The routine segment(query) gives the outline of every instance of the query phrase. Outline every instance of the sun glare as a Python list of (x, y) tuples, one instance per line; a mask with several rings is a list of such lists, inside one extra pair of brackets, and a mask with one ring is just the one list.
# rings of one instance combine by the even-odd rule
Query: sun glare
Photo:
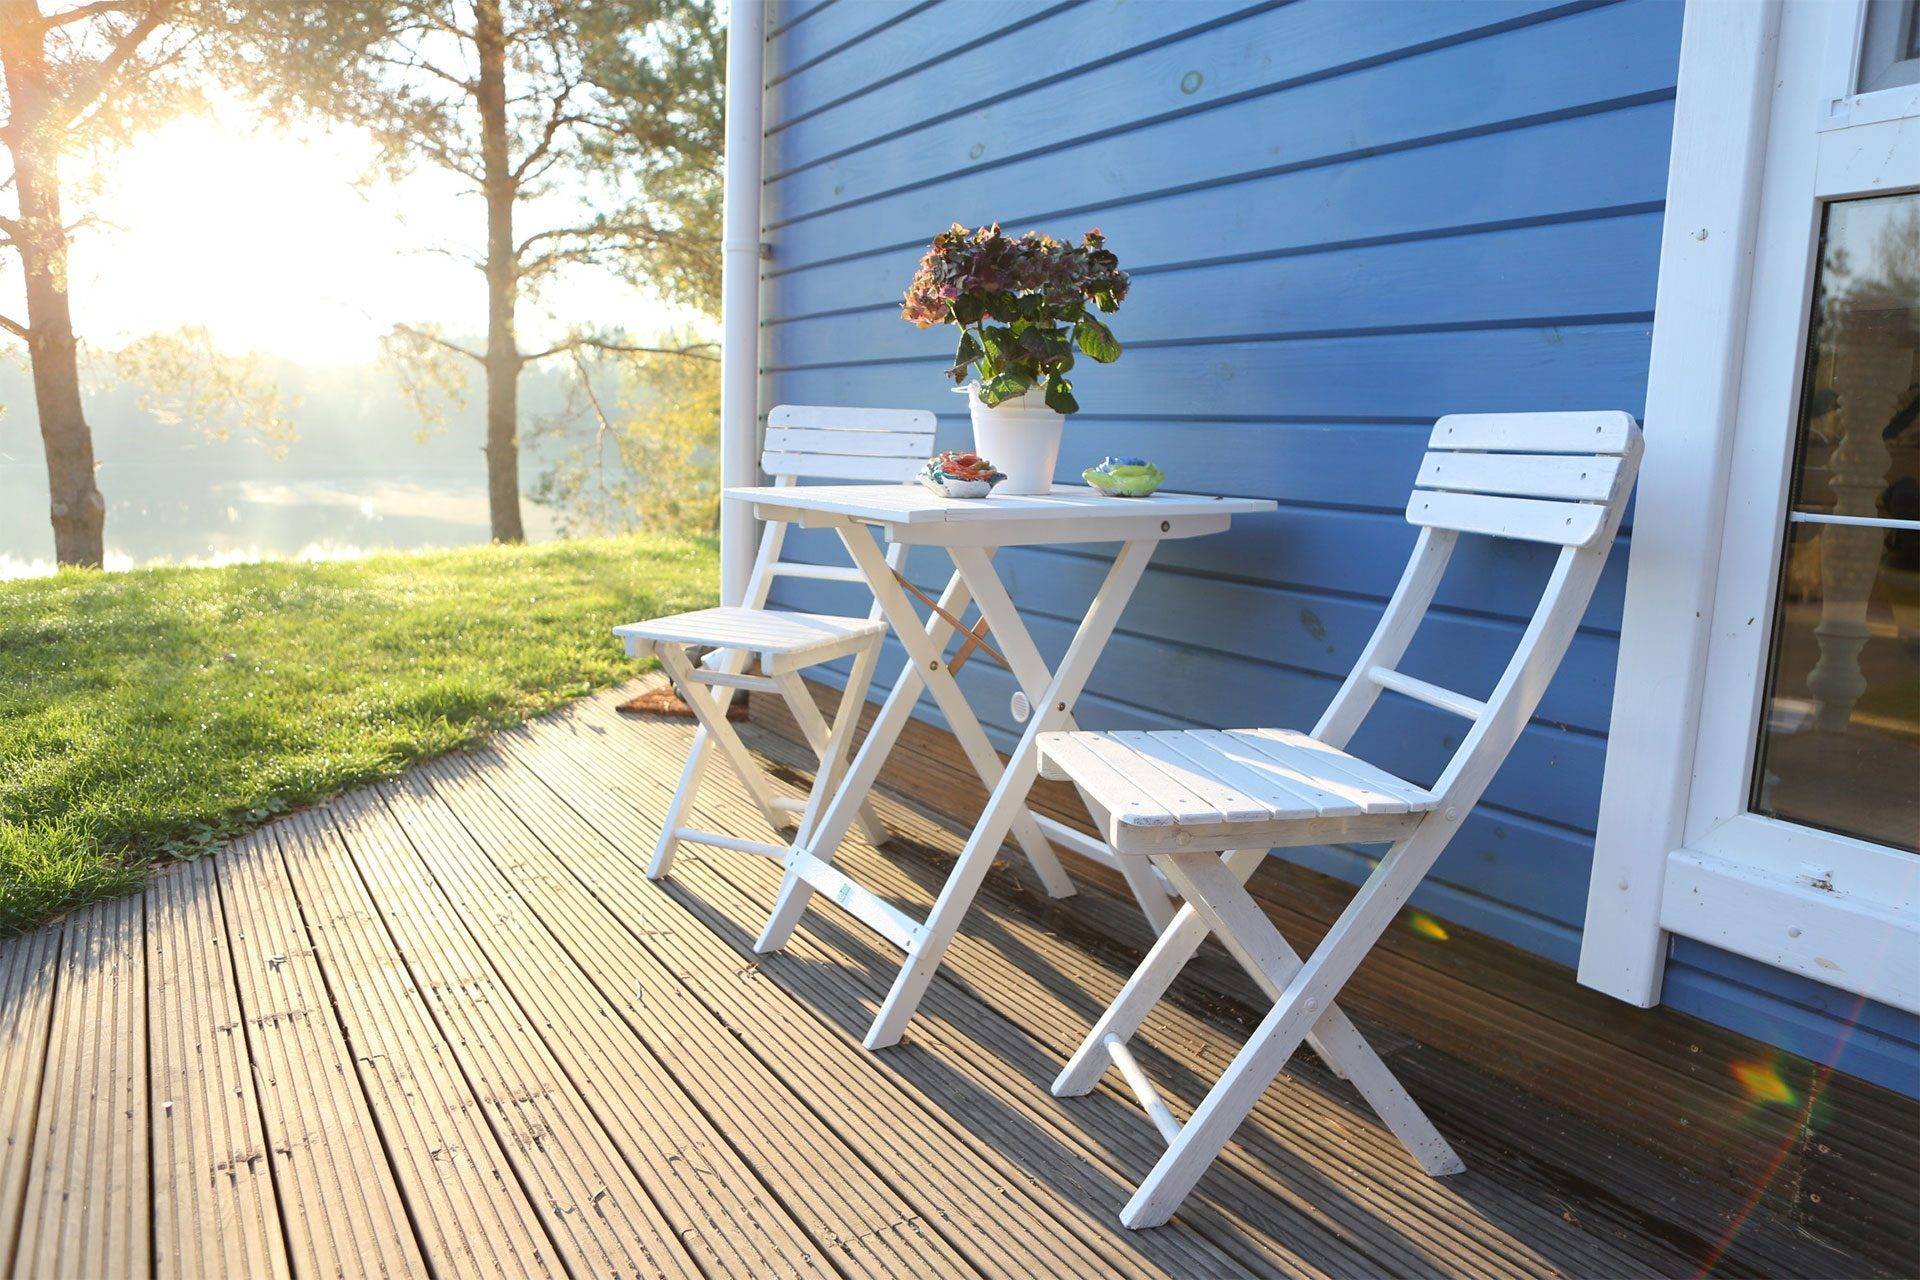
[[(227, 106), (210, 116), (175, 120), (101, 160), (98, 174), (72, 161), (72, 177), (98, 191), (86, 204), (98, 223), (76, 236), (72, 265), (76, 321), (96, 346), (190, 324), (205, 325), (225, 351), (266, 351), (310, 366), (360, 362), (375, 356), (379, 337), (398, 321), (438, 322), (454, 333), (475, 334), (484, 330), (484, 289), (477, 271), (439, 250), (469, 252), (479, 237), (480, 205), (450, 176), (432, 170), (364, 183), (374, 151), (365, 136), (346, 130), (290, 130), (254, 121), (242, 108)], [(672, 321), (667, 308), (615, 282), (580, 281), (552, 303), (571, 319), (642, 330)], [(522, 304), (523, 343), (543, 329), (538, 310)]]

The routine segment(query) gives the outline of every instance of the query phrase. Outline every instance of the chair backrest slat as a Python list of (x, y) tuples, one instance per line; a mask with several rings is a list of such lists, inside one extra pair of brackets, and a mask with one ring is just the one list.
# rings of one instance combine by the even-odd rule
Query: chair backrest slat
[(1469, 493), (1416, 491), (1407, 509), (1407, 520), (1419, 525), (1471, 533), (1572, 546), (1587, 546), (1598, 537), (1607, 511), (1603, 505), (1540, 500)]
[(816, 406), (781, 405), (770, 411), (761, 465), (767, 475), (841, 480), (908, 481), (934, 449), (935, 421), (933, 413), (919, 410), (886, 410)]
[[(909, 482), (934, 449), (935, 415), (927, 411), (796, 405), (778, 405), (769, 412), (761, 468), (781, 485), (792, 485), (802, 478), (848, 481)], [(764, 608), (775, 577), (861, 583), (865, 580), (851, 564), (833, 565), (781, 559), (787, 524), (771, 520), (766, 525), (745, 595), (747, 608)], [(904, 564), (905, 544), (892, 545), (886, 559), (896, 570)], [(869, 617), (879, 617), (877, 600), (870, 606)]]
[[(1455, 415), (1437, 422), (1406, 515), (1422, 531), (1404, 575), (1357, 664), (1316, 726), (1313, 737), (1344, 748), (1386, 687), (1474, 721), (1433, 788), (1463, 809), (1473, 804), (1528, 721), (1581, 620), (1618, 529), (1638, 467), (1642, 436), (1631, 416), (1621, 412)], [(1562, 548), (1539, 603), (1493, 692), (1483, 702), (1403, 675), (1396, 670), (1432, 601), (1461, 534), (1477, 534), (1555, 544)]]
[(1610, 501), (1621, 474), (1622, 459), (1617, 456), (1510, 454), (1436, 451), (1426, 454), (1415, 482), (1418, 487), (1442, 490), (1592, 502)]
[(1639, 432), (1630, 414), (1611, 412), (1453, 415), (1438, 420), (1406, 510), (1408, 520), (1422, 526), (1577, 547), (1593, 546), (1605, 536), (1622, 484), (1630, 484), (1639, 450)]

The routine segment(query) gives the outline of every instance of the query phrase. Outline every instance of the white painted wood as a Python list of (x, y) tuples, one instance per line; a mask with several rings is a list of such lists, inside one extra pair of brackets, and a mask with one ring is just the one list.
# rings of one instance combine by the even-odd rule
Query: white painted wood
[[(764, 3), (745, 3), (729, 7), (728, 30), (721, 258), (722, 354), (720, 377), (720, 476), (723, 487), (749, 483), (754, 479), (758, 432), (760, 348), (762, 157), (766, 12)], [(754, 554), (753, 527), (747, 510), (723, 508), (720, 514), (721, 603), (731, 605), (750, 604), (748, 585)], [(700, 746), (690, 761), (688, 782), (697, 781), (706, 752)]]
[[(692, 683), (717, 687), (711, 706), (723, 722), (735, 690), (783, 689), (792, 703), (790, 688), (777, 682), (804, 667), (877, 648), (885, 631), (876, 605), (864, 620), (767, 613), (765, 607), (774, 577), (781, 574), (832, 580), (865, 581), (852, 567), (789, 563), (781, 560), (787, 521), (768, 520), (744, 583), (724, 592), (733, 612), (705, 611), (616, 628), (631, 656), (646, 656), (669, 644), (686, 648), (715, 646), (688, 675)], [(925, 411), (857, 410), (789, 405), (776, 407), (769, 417), (773, 430), (807, 433), (790, 437), (791, 455), (799, 458), (801, 446), (812, 441), (931, 440), (935, 419)], [(701, 718), (680, 782), (667, 810), (647, 874), (655, 880), (669, 874), (688, 810), (704, 778), (707, 759), (714, 744), (707, 719)], [(747, 784), (778, 813), (789, 811), (768, 781), (760, 777)], [(886, 836), (869, 804), (859, 809), (864, 829), (877, 842)], [(795, 640), (797, 632), (830, 631), (839, 637), (814, 644)], [(809, 700), (793, 709), (803, 724), (820, 719)], [(848, 472), (828, 459), (817, 474), (844, 479)], [(795, 487), (795, 475), (781, 475), (771, 490), (780, 493)], [(904, 563), (905, 547), (895, 547), (887, 562), (896, 567)], [(764, 676), (746, 675), (747, 666), (757, 656)], [(725, 753), (736, 768), (751, 759), (730, 750)], [(729, 533), (724, 541), (736, 547), (740, 536)], [(722, 528), (729, 531), (734, 524), (728, 511)], [(829, 735), (820, 725), (819, 740), (824, 743)]]
[[(784, 672), (772, 677), (808, 743), (821, 763), (822, 770), (837, 775), (844, 767), (848, 742), (858, 719), (870, 683), (872, 666), (880, 651), (876, 645), (862, 669), (851, 672), (833, 726), (829, 725), (798, 672)], [(863, 802), (856, 819), (865, 838), (876, 848), (883, 846), (889, 834), (870, 802)], [(804, 811), (809, 817), (802, 824), (797, 842), (804, 843), (819, 816), (821, 799), (831, 794), (836, 780), (830, 777), (823, 786), (817, 778)], [(833, 761), (830, 771), (826, 762)]]
[[(940, 892), (922, 934), (892, 986), (865, 1041), (869, 1049), (897, 1043), (991, 865), (994, 855), (1020, 813), (1037, 774), (1037, 738), (1062, 726), (1139, 581), (1154, 548), (1152, 540), (1125, 543), (1090, 604), (1025, 731), (991, 793), (982, 814)], [(929, 681), (938, 696), (941, 691), (941, 680)], [(951, 695), (965, 708), (955, 685)]]
[[(1621, 415), (1503, 415), (1454, 421), (1455, 439), (1531, 452), (1540, 446), (1518, 427), (1529, 423), (1554, 446), (1570, 449), (1573, 430), (1599, 435), (1620, 460), (1617, 479), (1607, 503), (1549, 503), (1471, 496), (1470, 501), (1592, 512), (1594, 528), (1563, 546), (1532, 618), (1492, 693), (1483, 703), (1402, 675), (1394, 670), (1430, 601), (1461, 531), (1537, 537), (1511, 519), (1430, 527), (1422, 533), (1400, 583), (1360, 660), (1312, 735), (1283, 731), (1049, 733), (1038, 744), (1051, 772), (1069, 777), (1087, 798), (1118, 854), (1150, 854), (1186, 901), (1171, 927), (1056, 1082), (1056, 1092), (1081, 1092), (1100, 1074), (1099, 1056), (1125, 1040), (1210, 930), (1276, 1001), (1272, 1010), (1169, 1146), (1121, 1214), (1128, 1228), (1166, 1222), (1298, 1045), (1313, 1036), (1317, 1051), (1340, 1066), (1427, 1170), (1438, 1175), (1460, 1170), (1460, 1161), (1333, 1003), (1336, 996), (1453, 837), (1519, 736), (1578, 628), (1619, 525), (1639, 458), (1639, 428)], [(1261, 847), (1289, 842), (1289, 832), (1323, 837), (1327, 823), (1343, 824), (1342, 839), (1393, 843), (1311, 957), (1300, 962), (1242, 887)], [(1342, 750), (1383, 687), (1397, 688), (1465, 715), (1472, 723), (1434, 787), (1422, 789)], [(1144, 1105), (1157, 1097), (1145, 1081), (1134, 1083)]]
[(789, 870), (803, 882), (902, 950), (911, 951), (920, 933), (920, 924), (894, 906), (857, 883), (835, 867), (803, 851), (795, 851)]
[[(1911, 856), (1846, 837), (1764, 819), (1747, 811), (1801, 381), (1822, 201), (1920, 185), (1920, 96), (1898, 92), (1851, 95), (1859, 5), (1850, 1), (1828, 5), (1697, 6), (1687, 12), (1647, 411), (1649, 443), (1629, 570), (1619, 669), (1579, 973), (1580, 982), (1640, 1005), (1657, 1002), (1668, 931), (1674, 930), (1841, 985), (1799, 948), (1783, 948), (1773, 924), (1806, 913), (1793, 877), (1804, 862), (1825, 868), (1838, 900), (1868, 913), (1910, 911)], [(1668, 882), (1681, 867), (1693, 892), (1682, 900)], [(1698, 874), (1707, 865), (1738, 868), (1727, 876)]]
[(1476, 719), (1485, 712), (1486, 706), (1484, 702), (1406, 675), (1402, 673), (1378, 667), (1368, 669), (1368, 678), (1377, 685), (1471, 720)]
[(1404, 655), (1438, 587), (1457, 540), (1455, 531), (1422, 529), (1407, 566), (1375, 630), (1360, 655), (1354, 667), (1309, 736), (1335, 747), (1344, 747), (1377, 700), (1380, 687), (1367, 676), (1375, 668), (1392, 669)]
[[(1277, 1001), (1304, 963), (1244, 887), (1246, 877), (1208, 855), (1173, 855), (1161, 860), (1183, 895), (1193, 902), (1224, 946), (1269, 998)], [(1354, 1087), (1427, 1172), (1440, 1177), (1464, 1171), (1465, 1166), (1340, 1007), (1329, 998), (1307, 1038), (1317, 1054)]]
[(1103, 1043), (1107, 1053), (1164, 1139), (1171, 1142), (1180, 1131), (1180, 1123), (1168, 1108), (1150, 1079), (1122, 1040), (1114, 1036), (1108, 1036)]
[[(911, 660), (901, 673), (856, 754), (850, 772), (829, 803), (807, 846), (809, 854), (823, 861), (830, 861), (853, 823), (860, 804), (876, 782), (882, 765), (906, 724), (924, 686), (919, 665)], [(814, 890), (790, 869), (783, 882), (768, 922), (753, 946), (756, 952), (764, 953), (784, 946), (805, 910)], [(938, 598), (940, 609), (923, 624), (913, 621), (933, 645), (943, 648), (953, 631), (942, 615), (957, 616), (966, 609), (969, 598), (964, 583), (956, 571)]]
[(977, 499), (944, 498), (918, 485), (847, 484), (786, 488), (775, 486), (728, 488), (726, 500), (774, 509), (813, 511), (886, 526), (895, 534), (906, 527), (940, 523), (984, 521), (1041, 521), (1061, 527), (1061, 537), (1072, 540), (1064, 525), (1083, 520), (1125, 520), (1140, 538), (1149, 536), (1157, 522), (1176, 517), (1255, 514), (1277, 509), (1274, 501), (1163, 492), (1139, 499), (1113, 498), (1083, 486), (1056, 485), (1051, 494), (1024, 496), (1008, 495)]
[(1751, 865), (1685, 849), (1670, 854), (1661, 913), (1661, 927), (1908, 1011), (1920, 1008), (1920, 915), (1877, 899), (1858, 897)]
[(1417, 487), (1527, 497), (1581, 501), (1606, 502), (1612, 497), (1620, 475), (1620, 460), (1618, 456), (1534, 455), (1435, 451), (1425, 456), (1415, 482)]
[(1606, 511), (1605, 506), (1438, 491), (1416, 490), (1407, 507), (1407, 519), (1418, 525), (1472, 533), (1578, 547), (1590, 546), (1599, 535)]
[(916, 432), (894, 431), (857, 431), (769, 427), (765, 439), (765, 450), (770, 453), (807, 454), (904, 458), (924, 463), (929, 456), (934, 439), (933, 431)]
[(623, 638), (634, 637), (679, 645), (747, 650), (766, 660), (805, 658), (818, 651), (833, 650), (833, 656), (843, 656), (861, 643), (884, 634), (884, 625), (866, 620), (827, 615), (716, 606), (712, 608), (619, 626), (613, 632)]
[(768, 414), (768, 427), (859, 432), (895, 432), (932, 436), (937, 426), (935, 415), (927, 410), (914, 410), (785, 404), (774, 407)]
[(772, 693), (779, 692), (779, 686), (769, 677), (737, 674), (721, 670), (703, 670), (695, 668), (690, 678), (696, 683), (709, 686), (722, 686), (734, 689)]
[(679, 842), (705, 845), (777, 859), (784, 859), (788, 851), (788, 846), (750, 840), (721, 833), (710, 832), (688, 827), (680, 827), (673, 832)]
[(676, 643), (659, 645), (658, 656), (676, 691), (707, 733), (707, 738), (734, 770), (770, 828), (777, 833), (783, 829), (782, 813), (774, 804), (774, 791), (764, 773), (750, 755), (725, 715), (724, 705), (716, 701), (716, 695), (694, 681), (692, 668), (683, 645)]
[[(976, 601), (1030, 705), (1044, 697), (1051, 674), (1020, 618), (1016, 607), (991, 566), (991, 557), (979, 548), (952, 548), (949, 555), (976, 593)], [(1158, 931), (1171, 921), (1173, 909), (1160, 877), (1123, 865), (1122, 873), (1149, 923)], [(1035, 817), (1043, 836), (1053, 836), (1055, 827), (1069, 832), (1072, 846), (1085, 853), (1085, 844), (1095, 843), (1069, 830)], [(1099, 850), (1116, 864), (1121, 861), (1102, 843)], [(1069, 729), (1078, 727), (1070, 714), (1063, 723)]]
[(894, 482), (905, 486), (924, 463), (924, 456), (917, 460), (894, 457), (869, 457), (807, 453), (784, 453), (766, 452), (762, 459), (762, 468), (768, 475), (831, 479), (856, 479)]
[(853, 566), (818, 564), (806, 562), (782, 561), (772, 567), (773, 575), (807, 579), (857, 583), (864, 583), (864, 578)]
[(1428, 446), (1435, 450), (1473, 450), (1553, 453), (1617, 454), (1623, 452), (1638, 429), (1631, 415), (1620, 411), (1477, 414), (1446, 415), (1436, 422)]
[[(1193, 902), (1183, 903), (1140, 965), (1095, 1024), (1050, 1087), (1055, 1097), (1080, 1096), (1090, 1091), (1106, 1069), (1108, 1059), (1104, 1045), (1109, 1038), (1129, 1041), (1212, 930)], [(1265, 847), (1246, 847), (1223, 854), (1222, 865), (1242, 883), (1249, 877), (1269, 852)]]

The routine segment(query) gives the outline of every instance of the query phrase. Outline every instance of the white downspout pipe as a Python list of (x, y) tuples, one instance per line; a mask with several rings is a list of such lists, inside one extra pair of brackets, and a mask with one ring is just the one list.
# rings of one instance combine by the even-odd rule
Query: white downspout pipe
[[(730, 10), (726, 78), (723, 234), (721, 414), (721, 484), (726, 487), (758, 484), (758, 395), (761, 177), (765, 0), (734, 0)], [(720, 517), (721, 598), (724, 604), (739, 605), (743, 600), (755, 552), (755, 526), (750, 508), (722, 501)]]

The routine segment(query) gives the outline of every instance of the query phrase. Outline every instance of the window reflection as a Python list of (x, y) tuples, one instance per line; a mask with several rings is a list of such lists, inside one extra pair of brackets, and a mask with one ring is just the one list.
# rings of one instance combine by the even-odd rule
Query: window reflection
[(1788, 515), (1789, 527), (1775, 611), (1753, 801), (1754, 811), (1910, 850), (1920, 847), (1920, 425), (1920, 194), (1830, 204), (1824, 229)]

